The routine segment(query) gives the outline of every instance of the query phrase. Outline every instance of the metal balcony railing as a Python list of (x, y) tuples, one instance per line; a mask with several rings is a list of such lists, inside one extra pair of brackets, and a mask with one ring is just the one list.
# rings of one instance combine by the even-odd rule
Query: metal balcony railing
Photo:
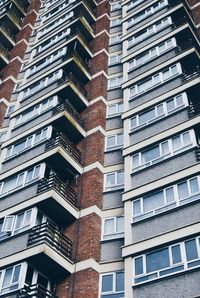
[(200, 68), (197, 64), (197, 66), (187, 71), (183, 72), (183, 79), (184, 81), (188, 81), (194, 78), (199, 76), (200, 74)]
[(12, 20), (20, 26), (22, 25), (22, 22), (16, 15), (12, 10), (8, 11), (7, 14), (12, 18), (10, 19), (14, 19)]
[(59, 104), (55, 107), (54, 108), (52, 111), (53, 115), (57, 114), (58, 113), (63, 111), (67, 111), (81, 126), (84, 126), (84, 123), (78, 112), (76, 110), (70, 103), (68, 100), (63, 101), (65, 102)]
[(185, 42), (178, 45), (177, 44), (176, 51), (178, 53), (179, 53), (187, 50), (194, 46), (194, 42), (190, 39), (189, 40)]
[(52, 222), (48, 221), (45, 223), (43, 223), (39, 225), (32, 228), (29, 234), (28, 241), (27, 247), (28, 245), (28, 247), (37, 245), (43, 243), (47, 244), (48, 245), (54, 250), (61, 254), (65, 257), (71, 260), (72, 260), (72, 241), (63, 234)]
[(1, 44), (0, 45), (0, 54), (1, 54), (7, 58), (8, 60), (10, 56), (9, 50), (6, 48)]
[(197, 161), (200, 161), (200, 149), (199, 145), (196, 149), (196, 155)]
[(8, 35), (10, 39), (14, 42), (16, 42), (16, 38), (13, 34), (11, 30), (2, 22), (0, 26), (0, 28), (4, 31), (6, 35)]
[(61, 180), (57, 175), (53, 174), (51, 174), (48, 178), (44, 178), (39, 181), (37, 192), (39, 194), (43, 192), (46, 192), (50, 190), (54, 190), (63, 197), (66, 201), (70, 203), (75, 207), (77, 207), (78, 203), (78, 199), (77, 194), (69, 185)]
[(18, 296), (18, 298), (26, 298), (30, 297), (45, 298), (58, 298), (57, 296), (50, 291), (46, 289), (46, 288), (39, 284), (35, 284), (35, 285), (26, 286), (20, 290), (20, 292)]
[(27, 12), (27, 8), (26, 7), (21, 0), (14, 0), (23, 12), (26, 13)]
[(200, 114), (200, 102), (196, 102), (198, 103), (191, 103), (188, 108), (188, 112), (189, 118), (191, 118), (195, 116)]
[(81, 156), (80, 152), (74, 145), (64, 134), (61, 133), (50, 139), (46, 142), (46, 147), (45, 149), (46, 151), (59, 146), (63, 148), (71, 157), (79, 163), (81, 163)]
[(87, 93), (86, 91), (80, 82), (76, 79), (72, 73), (70, 73), (65, 75), (59, 80), (61, 84), (67, 82), (67, 81), (71, 81), (72, 83), (76, 85), (76, 86), (85, 97), (87, 97)]

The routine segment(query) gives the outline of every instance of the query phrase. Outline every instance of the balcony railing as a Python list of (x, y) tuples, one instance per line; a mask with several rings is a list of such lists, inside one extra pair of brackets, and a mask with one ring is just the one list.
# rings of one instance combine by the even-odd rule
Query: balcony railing
[(64, 134), (60, 133), (60, 134), (48, 140), (46, 144), (46, 151), (59, 146), (63, 148), (71, 157), (79, 163), (81, 163), (81, 156), (80, 152), (74, 145)]
[(84, 126), (84, 123), (78, 112), (76, 110), (70, 103), (68, 100), (64, 100), (66, 101), (56, 106), (52, 111), (53, 115), (54, 115), (63, 111), (67, 111), (81, 126)]
[(10, 10), (10, 11), (6, 13), (14, 20), (15, 24), (16, 22), (20, 27), (22, 25), (22, 21), (16, 16), (14, 12)]
[(178, 45), (176, 48), (176, 52), (179, 53), (187, 50), (194, 46), (194, 41), (193, 43), (191, 39), (187, 41)]
[(72, 260), (72, 241), (68, 238), (62, 233), (60, 231), (52, 222), (48, 221), (45, 223), (43, 223), (39, 225), (32, 228), (29, 234), (28, 241), (27, 247), (28, 245), (28, 247), (37, 245), (43, 243), (44, 243), (48, 245), (54, 250), (61, 254), (65, 257), (71, 260)]
[(191, 118), (195, 116), (200, 114), (200, 102), (196, 102), (198, 103), (191, 103), (188, 108), (188, 112), (189, 118)]
[(26, 298), (31, 297), (44, 298), (59, 298), (40, 284), (34, 284), (36, 285), (26, 286), (20, 290), (20, 295), (19, 293), (18, 298)]
[(76, 79), (72, 73), (70, 73), (65, 75), (59, 80), (61, 84), (63, 83), (67, 83), (65, 82), (70, 81), (75, 84), (82, 94), (86, 97), (87, 97), (87, 93), (86, 91), (80, 82)]
[(51, 174), (48, 178), (44, 178), (39, 181), (37, 193), (39, 194), (43, 192), (46, 192), (50, 190), (54, 190), (63, 197), (66, 201), (70, 203), (75, 207), (77, 207), (78, 202), (77, 193), (66, 183), (62, 181), (59, 177), (54, 174)]
[(8, 35), (10, 39), (14, 42), (16, 41), (16, 37), (15, 37), (10, 29), (3, 23), (0, 25), (0, 27), (6, 34), (7, 35)]
[(8, 48), (7, 50), (1, 43), (0, 45), (0, 54), (1, 54), (7, 58), (8, 60), (10, 56), (9, 50), (8, 52)]
[(200, 161), (200, 149), (199, 145), (196, 149), (196, 155), (197, 161)]
[(185, 72), (183, 72), (183, 79), (184, 81), (188, 81), (194, 78), (199, 76), (200, 74), (200, 68), (197, 64), (197, 66)]

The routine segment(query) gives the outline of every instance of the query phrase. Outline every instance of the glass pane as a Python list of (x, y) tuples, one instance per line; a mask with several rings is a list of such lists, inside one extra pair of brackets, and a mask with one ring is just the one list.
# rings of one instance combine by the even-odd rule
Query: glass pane
[(109, 106), (108, 109), (108, 113), (109, 115), (117, 113), (116, 112), (116, 105), (111, 105), (113, 106)]
[(198, 258), (197, 247), (196, 248), (196, 243), (195, 239), (191, 240), (185, 242), (186, 256), (188, 261), (193, 260)]
[(164, 113), (163, 104), (161, 104), (157, 106), (157, 116), (163, 115)]
[(19, 281), (19, 277), (20, 273), (21, 265), (17, 265), (15, 268), (12, 280), (12, 283), (15, 283)]
[(165, 249), (155, 252), (151, 253), (146, 255), (146, 259), (147, 273), (169, 267), (170, 266), (169, 255), (168, 248), (165, 248)]
[(26, 212), (24, 222), (24, 226), (26, 226), (30, 224), (31, 216), (32, 214), (32, 210), (30, 210)]
[(42, 134), (41, 138), (44, 139), (48, 138), (47, 137), (48, 128), (42, 130)]
[(24, 217), (24, 213), (18, 215), (16, 220), (15, 229), (20, 229), (22, 226)]
[(118, 172), (117, 175), (117, 184), (123, 184), (124, 182), (124, 172)]
[(174, 192), (173, 187), (169, 187), (171, 188), (166, 189), (166, 202), (169, 203), (174, 201)]
[(141, 204), (140, 200), (136, 200), (138, 201), (133, 201), (133, 215), (136, 215), (141, 213)]
[(139, 123), (141, 124), (145, 123), (150, 120), (155, 118), (156, 117), (155, 110), (154, 108), (144, 113), (139, 115)]
[(133, 117), (131, 120), (131, 128), (136, 127), (137, 126), (137, 122), (136, 117)]
[(142, 163), (147, 163), (152, 160), (156, 159), (160, 157), (160, 153), (159, 146), (157, 146), (153, 148), (146, 151), (142, 153)]
[(180, 200), (185, 198), (189, 196), (188, 188), (187, 183), (188, 182), (181, 182), (183, 183), (179, 183), (178, 186), (178, 190), (179, 198)]
[(112, 174), (108, 174), (106, 178), (106, 186), (110, 186), (115, 185), (115, 174), (114, 173)]
[(176, 100), (177, 106), (181, 106), (184, 105), (183, 99), (182, 95), (180, 95), (176, 97)]
[(143, 198), (143, 204), (144, 212), (147, 212), (155, 209), (160, 207), (164, 205), (164, 198), (163, 191), (161, 191), (156, 193), (155, 193), (151, 195), (147, 196)]
[(123, 134), (119, 134), (118, 136), (117, 134), (117, 145), (123, 145)]
[(172, 100), (167, 101), (166, 106), (167, 104), (167, 110), (168, 112), (174, 110), (175, 108), (175, 104), (174, 99), (170, 99)]
[(181, 140), (180, 136), (175, 136), (177, 137), (172, 138), (172, 143), (173, 151), (179, 150), (182, 146), (181, 141)]
[(116, 291), (124, 291), (124, 274), (123, 272), (120, 272), (116, 273)]
[(104, 225), (104, 233), (106, 234), (110, 234), (114, 233), (114, 220), (113, 218), (111, 219), (106, 219)]
[(169, 145), (167, 140), (165, 143), (164, 141), (161, 145), (162, 155), (166, 155), (170, 153), (169, 149)]
[(26, 148), (31, 147), (32, 143), (33, 136), (29, 137), (28, 137), (26, 141)]
[(13, 177), (15, 178), (12, 178), (4, 182), (3, 186), (2, 193), (6, 193), (15, 188), (16, 184), (17, 177)]
[(113, 290), (113, 275), (106, 275), (102, 276), (102, 292), (108, 292)]
[(11, 231), (13, 226), (15, 216), (7, 216), (5, 219), (4, 223), (3, 224), (3, 230), (4, 232), (9, 231)]
[(28, 182), (32, 180), (33, 178), (33, 173), (34, 169), (30, 169), (32, 170), (28, 170), (26, 178), (26, 182)]
[(163, 72), (163, 80), (167, 80), (170, 76), (170, 71), (168, 70), (164, 71)]
[(39, 177), (40, 171), (40, 166), (36, 166), (34, 170), (34, 177), (32, 178), (36, 178)]
[(137, 257), (139, 258), (135, 258), (135, 275), (143, 274), (143, 257)]
[(116, 231), (119, 232), (123, 232), (124, 230), (124, 217), (117, 217), (116, 220)]
[(39, 133), (36, 133), (34, 143), (39, 142), (41, 139), (41, 132), (37, 132)]
[(183, 140), (183, 145), (187, 145), (191, 144), (191, 141), (189, 132), (184, 133), (182, 134)]
[(153, 77), (154, 81), (154, 85), (159, 84), (161, 82), (160, 75), (158, 74)]
[(175, 65), (171, 67), (171, 74), (174, 75), (178, 73), (177, 65)]
[(107, 137), (107, 147), (114, 146), (115, 146), (115, 136), (109, 136), (111, 137)]
[(24, 181), (24, 173), (20, 174), (19, 173), (17, 183), (16, 187), (22, 186)]
[(13, 147), (13, 150), (12, 155), (16, 154), (21, 151), (25, 149), (26, 140), (23, 141), (17, 144)]
[(135, 155), (132, 157), (132, 160), (133, 168), (135, 168), (139, 166), (139, 154)]
[(199, 190), (198, 179), (196, 178), (198, 177), (194, 178), (189, 181), (191, 189), (191, 192), (192, 194), (198, 192)]
[(3, 282), (2, 288), (8, 287), (10, 285), (11, 281), (12, 274), (13, 268), (13, 267), (5, 270), (5, 274)]
[(174, 246), (171, 248), (172, 252), (172, 258), (173, 264), (174, 264), (182, 262), (180, 247), (180, 245), (175, 245), (177, 246)]

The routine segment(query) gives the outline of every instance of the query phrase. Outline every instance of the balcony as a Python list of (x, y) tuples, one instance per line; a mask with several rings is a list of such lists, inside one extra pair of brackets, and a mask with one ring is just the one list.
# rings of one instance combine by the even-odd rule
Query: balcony
[(0, 69), (4, 68), (9, 62), (9, 59), (10, 55), (8, 49), (6, 48), (1, 44), (0, 45)]
[(39, 181), (38, 186), (37, 192), (38, 194), (46, 192), (50, 190), (54, 190), (55, 191), (60, 195), (68, 202), (76, 208), (77, 208), (78, 203), (78, 199), (77, 194), (69, 185), (61, 180), (57, 175), (53, 174), (51, 174), (48, 178), (44, 178)]
[(15, 46), (15, 44), (16, 40), (15, 35), (10, 28), (6, 24), (2, 22), (0, 26), (0, 36), (1, 44), (6, 48), (10, 49)]
[(44, 298), (42, 297), (49, 298), (58, 298), (58, 296), (57, 296), (50, 291), (46, 289), (46, 288), (39, 284), (34, 284), (36, 285), (27, 286), (21, 289), (19, 294), (18, 294), (17, 298), (26, 298), (31, 297), (36, 298), (34, 297), (40, 298)]
[[(12, 263), (17, 263), (22, 262), (27, 260), (36, 268), (40, 271), (43, 271), (44, 273), (55, 277), (55, 271), (57, 276), (62, 276), (73, 272), (74, 269), (72, 257), (72, 241), (64, 235), (56, 225), (49, 220), (47, 222), (40, 224), (22, 232), (10, 237), (8, 237), (0, 242), (1, 255), (0, 259), (0, 263), (1, 267), (5, 265), (7, 266)], [(6, 250), (5, 248), (8, 244), (8, 240), (9, 242), (10, 249)]]

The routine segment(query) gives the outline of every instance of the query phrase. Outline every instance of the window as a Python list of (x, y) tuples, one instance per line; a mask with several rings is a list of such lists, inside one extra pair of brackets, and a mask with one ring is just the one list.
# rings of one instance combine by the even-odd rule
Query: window
[(44, 165), (42, 164), (40, 164), (24, 172), (20, 173), (17, 175), (12, 177), (5, 180), (0, 183), (0, 196), (3, 196), (7, 194), (25, 186), (28, 184), (33, 182), (40, 178), (43, 174), (44, 169)]
[(140, 220), (168, 210), (188, 203), (199, 199), (200, 187), (200, 177), (196, 176), (180, 182), (176, 184), (169, 186), (158, 191), (144, 196), (140, 198), (133, 201), (133, 215), (134, 221)]
[(107, 239), (122, 237), (123, 237), (124, 233), (124, 217), (122, 216), (118, 217), (113, 217), (104, 219), (103, 226), (103, 238), (104, 240)]
[(36, 72), (40, 70), (51, 63), (53, 63), (53, 62), (61, 57), (67, 53), (67, 47), (63, 47), (65, 48), (62, 48), (57, 51), (53, 54), (44, 59), (43, 59), (30, 68), (29, 76), (30, 75), (31, 75)]
[(121, 115), (123, 111), (123, 103), (119, 103), (117, 104), (109, 105), (107, 109), (107, 117), (112, 117)]
[(118, 55), (114, 55), (110, 56), (109, 61), (109, 65), (111, 65), (116, 64), (121, 62), (121, 59), (122, 55), (120, 54), (116, 54)]
[(109, 273), (103, 274), (102, 273), (101, 280), (101, 298), (106, 297), (104, 298), (109, 297), (106, 295), (112, 295), (113, 298), (117, 297), (122, 298), (124, 297), (124, 272), (120, 271), (116, 272)]
[(33, 50), (33, 54), (34, 56), (42, 52), (51, 46), (59, 41), (65, 37), (70, 35), (71, 29), (67, 28), (69, 29), (65, 29), (58, 33), (54, 36), (48, 39), (36, 48)]
[(111, 11), (115, 11), (119, 9), (121, 9), (121, 3), (118, 2), (118, 3), (111, 4)]
[(21, 100), (25, 100), (28, 97), (32, 95), (33, 95), (41, 90), (47, 86), (51, 84), (55, 81), (61, 78), (63, 74), (63, 70), (61, 69), (51, 74), (47, 77), (35, 83), (20, 93)]
[(19, 115), (15, 118), (15, 122), (14, 126), (18, 126), (28, 121), (45, 112), (49, 109), (53, 107), (54, 106), (56, 106), (58, 101), (58, 97), (56, 96), (55, 96), (43, 101), (42, 103), (31, 108), (24, 113)]
[[(71, 6), (72, 3), (76, 2), (76, 0), (71, 0), (67, 1), (67, 2), (60, 5), (54, 9), (50, 12), (45, 14), (42, 16), (42, 20), (45, 21), (47, 20), (58, 13), (59, 12), (65, 8), (68, 8), (66, 7)], [(54, 2), (55, 4), (55, 1)]]
[(130, 1), (127, 5), (127, 11), (131, 9), (141, 3), (145, 1), (146, 0), (134, 0)]
[(134, 284), (137, 284), (164, 277), (165, 276), (170, 275), (193, 268), (200, 266), (200, 238), (196, 237), (183, 242), (174, 244), (170, 246), (139, 256), (134, 258)]
[(111, 19), (110, 27), (113, 27), (121, 25), (121, 19), (117, 18), (112, 20)]
[(3, 240), (6, 233), (10, 233), (6, 235), (8, 236), (11, 236), (20, 232), (24, 231), (24, 230), (33, 226), (35, 220), (33, 220), (33, 216), (37, 215), (36, 214), (36, 212), (33, 212), (33, 209), (29, 209), (29, 210), (23, 212), (16, 215), (12, 215), (8, 216), (5, 217), (1, 228), (0, 237), (0, 241), (2, 236)]
[(144, 93), (148, 90), (153, 88), (161, 84), (162, 84), (176, 76), (180, 75), (182, 72), (181, 66), (180, 63), (176, 63), (178, 64), (173, 65), (168, 68), (163, 70), (163, 71), (158, 73), (147, 79), (135, 85), (130, 88), (130, 99), (131, 99), (137, 96), (142, 93)]
[(121, 36), (120, 35), (116, 35), (111, 37), (110, 38), (110, 45), (117, 44), (115, 43), (120, 43), (121, 41)]
[(171, 138), (156, 145), (155, 146), (136, 154), (132, 156), (132, 168), (133, 172), (144, 168), (152, 165), (181, 152), (186, 150), (190, 148), (196, 144), (195, 135), (193, 130), (190, 130)]
[(124, 172), (122, 171), (118, 171), (120, 172), (113, 172), (106, 174), (105, 175), (105, 190), (107, 191), (115, 189), (120, 189), (124, 187)]
[(182, 93), (173, 98), (169, 99), (166, 101), (157, 105), (142, 113), (135, 116), (130, 119), (130, 125), (131, 131), (142, 127), (150, 124), (157, 120), (162, 119), (175, 112), (187, 106), (188, 104), (187, 95), (184, 93)]
[(0, 281), (1, 283), (0, 294), (5, 294), (15, 290), (19, 289), (20, 283), (20, 279), (22, 264), (17, 264), (19, 265), (16, 265), (0, 271)]
[(128, 48), (141, 41), (147, 38), (151, 35), (155, 34), (159, 31), (163, 29), (173, 23), (171, 17), (168, 17), (160, 21), (149, 27), (148, 28), (141, 31), (132, 37), (128, 39)]
[(18, 143), (14, 144), (7, 149), (5, 160), (6, 158), (6, 160), (23, 152), (43, 141), (50, 137), (51, 133), (52, 127), (47, 127), (38, 132), (37, 133), (27, 137), (27, 138), (23, 140)]
[(73, 17), (74, 15), (74, 13), (72, 12), (70, 12), (66, 14), (55, 21), (51, 22), (49, 25), (45, 26), (45, 28), (38, 31), (37, 36), (38, 39), (42, 37), (45, 33), (46, 34), (55, 28), (62, 24), (66, 21)]
[(14, 111), (15, 105), (12, 105), (8, 107), (6, 113), (5, 117), (6, 116), (8, 116)]
[(108, 87), (109, 89), (116, 88), (120, 87), (123, 81), (123, 77), (114, 77), (116, 78), (109, 79), (108, 82)]
[(129, 63), (129, 71), (133, 70), (133, 69), (142, 65), (153, 59), (158, 56), (162, 55), (162, 54), (176, 46), (176, 42), (175, 38), (172, 38), (168, 40), (149, 50), (137, 56), (132, 60)]
[(133, 17), (128, 20), (127, 23), (127, 28), (129, 28), (133, 25), (141, 21), (151, 15), (155, 13), (164, 7), (168, 5), (168, 1), (166, 0), (162, 0), (158, 2), (157, 2), (152, 6), (140, 12)]
[(123, 146), (123, 134), (116, 134), (118, 135), (114, 135), (106, 137), (106, 150), (120, 148)]

